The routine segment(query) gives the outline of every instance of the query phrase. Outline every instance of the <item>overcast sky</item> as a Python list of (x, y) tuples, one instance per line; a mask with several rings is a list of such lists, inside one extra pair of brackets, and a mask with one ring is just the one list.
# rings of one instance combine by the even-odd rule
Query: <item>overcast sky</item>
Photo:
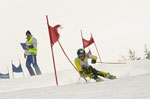
[[(63, 29), (59, 29), (60, 36), (60, 40), (66, 52), (73, 62), (76, 55), (77, 49), (82, 47), (82, 44), (80, 31), (82, 28), (83, 35), (86, 39), (90, 39), (90, 33), (92, 33), (102, 59), (102, 61), (116, 61), (121, 59), (121, 55), (128, 55), (128, 49), (135, 50), (138, 56), (143, 56), (144, 46), (146, 43), (150, 47), (150, 11), (150, 0), (0, 0), (0, 41), (1, 49), (0, 53), (1, 57), (0, 66), (1, 70), (5, 70), (7, 66), (11, 66), (11, 61), (12, 59), (17, 66), (18, 62), (18, 59), (20, 59), (24, 67), (25, 60), (23, 57), (24, 52), (18, 43), (25, 42), (25, 33), (28, 29), (32, 32), (33, 36), (37, 38), (38, 42), (38, 63), (43, 72), (46, 72), (51, 70), (53, 71), (52, 65), (52, 61), (50, 49), (50, 44), (47, 26), (46, 21), (46, 15), (50, 16), (49, 17), (49, 23), (53, 26), (58, 24), (62, 25)], [(72, 67), (64, 56), (59, 47), (58, 42), (54, 46), (54, 52), (56, 60), (57, 69), (73, 68)], [(94, 45), (90, 46), (93, 54), (97, 55)]]

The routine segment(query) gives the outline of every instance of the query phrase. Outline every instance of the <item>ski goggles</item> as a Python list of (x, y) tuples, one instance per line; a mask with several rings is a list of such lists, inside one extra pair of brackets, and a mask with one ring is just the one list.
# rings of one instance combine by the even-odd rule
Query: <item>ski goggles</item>
[(85, 59), (85, 54), (79, 54), (78, 56), (79, 58), (84, 57)]

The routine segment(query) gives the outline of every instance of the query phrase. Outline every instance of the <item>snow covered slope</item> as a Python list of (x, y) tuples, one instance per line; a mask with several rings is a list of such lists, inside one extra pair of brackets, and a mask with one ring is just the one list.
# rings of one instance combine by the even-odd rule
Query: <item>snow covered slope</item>
[(150, 99), (150, 61), (148, 60), (140, 60), (142, 61), (128, 62), (127, 64), (119, 65), (107, 65), (101, 64), (103, 65), (96, 64), (94, 67), (100, 70), (107, 71), (113, 74), (118, 76), (119, 78), (115, 80), (108, 80), (96, 83), (93, 81), (90, 83), (85, 83), (83, 79), (82, 79), (77, 83), (79, 77), (75, 70), (67, 70), (58, 72), (59, 86), (55, 86), (55, 82), (54, 75), (52, 74), (47, 74), (40, 76), (25, 78), (21, 78), (6, 80), (0, 80), (0, 99), (51, 99), (82, 99), (89, 99), (93, 98), (102, 99)]
[(145, 74), (143, 75), (127, 78), (119, 79), (111, 81), (105, 81), (97, 83), (92, 83), (76, 84), (61, 86), (55, 87), (57, 86), (43, 88), (25, 89), (23, 90), (5, 93), (0, 93), (0, 95), (1, 99), (89, 99), (93, 98), (100, 99), (149, 99), (150, 97), (150, 76), (149, 74)]

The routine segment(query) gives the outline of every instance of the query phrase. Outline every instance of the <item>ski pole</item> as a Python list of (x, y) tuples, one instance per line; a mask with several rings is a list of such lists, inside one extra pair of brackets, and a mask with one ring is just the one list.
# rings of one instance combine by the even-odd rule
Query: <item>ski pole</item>
[(80, 76), (77, 82), (78, 83), (80, 81), (81, 77), (82, 76)]

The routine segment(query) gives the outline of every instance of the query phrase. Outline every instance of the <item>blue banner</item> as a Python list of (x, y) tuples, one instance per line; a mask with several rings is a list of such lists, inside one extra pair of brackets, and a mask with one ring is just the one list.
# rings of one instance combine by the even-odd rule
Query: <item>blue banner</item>
[(23, 72), (21, 65), (21, 63), (17, 68), (13, 63), (12, 65), (12, 71), (18, 73)]
[(9, 79), (10, 78), (9, 73), (5, 74), (0, 73), (0, 78), (3, 79)]

